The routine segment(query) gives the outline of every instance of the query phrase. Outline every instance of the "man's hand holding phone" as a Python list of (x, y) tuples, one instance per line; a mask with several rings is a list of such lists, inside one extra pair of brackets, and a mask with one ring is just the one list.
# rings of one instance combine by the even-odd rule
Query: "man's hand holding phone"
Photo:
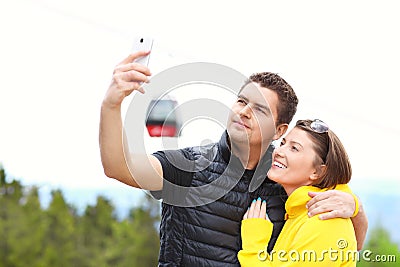
[(144, 91), (142, 87), (142, 83), (148, 83), (151, 73), (147, 66), (145, 66), (137, 62), (134, 62), (135, 60), (149, 55), (151, 51), (138, 51), (131, 54), (116, 66), (114, 70), (111, 84), (107, 92), (103, 103), (111, 107), (119, 107), (125, 97), (129, 95), (135, 90), (144, 93)]
[(149, 58), (153, 43), (153, 39), (144, 37), (135, 37), (133, 44), (132, 53), (115, 67), (113, 74), (113, 78), (110, 86), (103, 101), (104, 104), (111, 108), (121, 107), (122, 100), (136, 90), (144, 94), (144, 90), (142, 86), (143, 83), (148, 83), (151, 73), (148, 68)]

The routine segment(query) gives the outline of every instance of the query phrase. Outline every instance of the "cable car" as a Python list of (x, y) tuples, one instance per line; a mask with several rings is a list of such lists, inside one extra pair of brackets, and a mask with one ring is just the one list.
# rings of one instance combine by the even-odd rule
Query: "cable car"
[(159, 99), (151, 101), (148, 107), (146, 119), (146, 127), (148, 132), (151, 137), (176, 137), (180, 135), (181, 124), (181, 120), (176, 108), (178, 106), (178, 102), (173, 99)]

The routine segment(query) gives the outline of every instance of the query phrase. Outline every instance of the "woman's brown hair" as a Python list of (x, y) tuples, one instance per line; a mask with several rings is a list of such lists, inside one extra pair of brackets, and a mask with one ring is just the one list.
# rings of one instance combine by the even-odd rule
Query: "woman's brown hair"
[(306, 131), (311, 138), (314, 145), (314, 149), (319, 158), (315, 158), (315, 166), (321, 165), (321, 161), (322, 159), (322, 164), (326, 166), (322, 172), (316, 183), (312, 185), (321, 188), (330, 188), (334, 187), (338, 184), (345, 184), (349, 182), (351, 178), (352, 172), (351, 166), (348, 155), (346, 152), (342, 143), (333, 131), (326, 127), (326, 130), (322, 132), (316, 131), (312, 126), (313, 120), (299, 120), (296, 124), (296, 128)]

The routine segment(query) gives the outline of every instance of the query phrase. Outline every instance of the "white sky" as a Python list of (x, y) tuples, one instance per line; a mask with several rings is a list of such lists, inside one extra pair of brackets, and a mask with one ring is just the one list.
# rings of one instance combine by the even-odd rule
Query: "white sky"
[[(66, 187), (83, 187), (102, 188), (121, 185), (103, 176), (98, 147), (98, 130), (100, 105), (109, 83), (114, 66), (130, 52), (133, 37), (141, 33), (155, 38), (150, 64), (153, 74), (177, 64), (195, 61), (213, 62), (226, 65), (248, 75), (254, 72), (265, 71), (278, 72), (293, 86), (300, 100), (299, 109), (294, 121), (301, 118), (319, 118), (327, 122), (345, 144), (353, 165), (355, 186), (376, 190), (378, 182), (385, 186), (380, 189), (398, 191), (400, 179), (396, 166), (398, 162), (400, 128), (397, 96), (400, 85), (398, 74), (400, 67), (400, 48), (398, 5), (397, 1), (247, 1), (240, 4), (229, 1), (143, 1), (121, 0), (105, 1), (83, 0), (33, 1), (0, 1), (1, 40), (0, 45), (0, 159), (9, 174), (29, 183)], [(222, 129), (215, 125), (208, 132), (198, 131), (198, 126), (192, 126), (192, 132), (202, 132), (203, 135), (188, 134), (193, 146), (208, 138), (214, 140)], [(211, 95), (205, 90), (192, 96), (216, 97), (223, 102), (218, 94)], [(186, 101), (183, 93), (177, 100)]]

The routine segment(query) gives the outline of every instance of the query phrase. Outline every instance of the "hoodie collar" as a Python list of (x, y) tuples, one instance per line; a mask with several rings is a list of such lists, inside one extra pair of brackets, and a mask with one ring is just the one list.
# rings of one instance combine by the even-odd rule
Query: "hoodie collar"
[(314, 186), (301, 186), (293, 191), (288, 198), (285, 205), (286, 213), (285, 219), (286, 218), (294, 218), (300, 215), (305, 212), (307, 212), (306, 203), (312, 198), (308, 196), (308, 192), (317, 192), (326, 191), (326, 189), (321, 189)]

